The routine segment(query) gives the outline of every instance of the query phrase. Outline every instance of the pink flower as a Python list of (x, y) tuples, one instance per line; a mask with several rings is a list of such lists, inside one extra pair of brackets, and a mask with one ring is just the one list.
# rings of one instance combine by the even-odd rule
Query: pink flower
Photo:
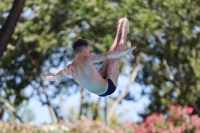
[(196, 133), (200, 133), (200, 130), (197, 130)]
[(194, 127), (192, 125), (188, 125), (187, 129), (188, 128), (190, 130)]
[(180, 127), (182, 132), (184, 132), (186, 129), (185, 123), (182, 123), (181, 127)]
[[(200, 130), (200, 117), (199, 119), (198, 115), (189, 115), (193, 112), (193, 108), (186, 106), (182, 107), (179, 105), (171, 105), (169, 110), (165, 113), (168, 113), (168, 117), (169, 118), (165, 119), (163, 114), (152, 113), (152, 114), (146, 117), (145, 121), (140, 124), (134, 124), (131, 129), (128, 127), (132, 127), (130, 125), (126, 125), (124, 132), (133, 130), (131, 131), (134, 133), (144, 133), (148, 132), (152, 133), (157, 132), (166, 133), (170, 132), (171, 133), (182, 133), (186, 131), (187, 130), (191, 131), (195, 131), (196, 132), (199, 128)], [(175, 125), (175, 122), (178, 122), (178, 124), (176, 123)], [(127, 129), (128, 128), (130, 129)]]
[(160, 119), (164, 118), (164, 115), (163, 114), (159, 114), (158, 117), (158, 118), (162, 118)]
[(195, 120), (199, 119), (198, 115), (193, 115), (192, 114), (191, 119)]
[(190, 114), (193, 112), (193, 108), (191, 107), (186, 106), (183, 108), (186, 108), (189, 115)]
[(172, 104), (170, 107), (170, 111), (171, 110), (176, 108), (176, 106)]
[(196, 127), (199, 127), (200, 125), (200, 121), (197, 121), (195, 124)]

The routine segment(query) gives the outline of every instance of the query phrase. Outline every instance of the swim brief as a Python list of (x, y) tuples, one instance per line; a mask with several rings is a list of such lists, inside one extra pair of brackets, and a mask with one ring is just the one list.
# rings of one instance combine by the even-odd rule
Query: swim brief
[(104, 97), (108, 95), (110, 95), (115, 92), (116, 88), (117, 87), (113, 84), (112, 80), (106, 77), (102, 77), (108, 81), (108, 87), (107, 91), (103, 94), (102, 94), (98, 96)]

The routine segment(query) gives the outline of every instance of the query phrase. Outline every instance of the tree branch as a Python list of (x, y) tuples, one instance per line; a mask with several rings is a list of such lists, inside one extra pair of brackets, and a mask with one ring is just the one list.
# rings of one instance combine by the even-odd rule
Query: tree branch
[(95, 104), (94, 102), (95, 106), (94, 104), (95, 107), (94, 108), (93, 120), (96, 120), (99, 114), (98, 112), (100, 100), (101, 100), (101, 97), (99, 97), (97, 103)]
[(168, 78), (173, 81), (174, 80), (174, 76), (171, 74), (170, 73), (170, 69), (168, 64), (166, 60), (167, 59), (163, 59), (163, 62), (162, 62), (165, 67), (166, 71), (167, 75), (168, 73)]
[(31, 83), (31, 84), (34, 90), (35, 88), (36, 91), (38, 92), (36, 92), (39, 98), (39, 100), (42, 104), (46, 104), (45, 100), (44, 102), (43, 100), (40, 92), (37, 86), (36, 87), (36, 83)]
[(6, 21), (1, 30), (0, 35), (0, 59), (3, 54), (3, 53), (6, 49), (7, 45), (9, 42), (12, 36), (12, 35), (14, 32), (15, 27), (20, 17), (20, 13), (21, 13), (25, 3), (25, 0), (15, 0), (11, 9), (8, 17)]
[(0, 101), (0, 121), (2, 121), (4, 113), (3, 103)]
[(9, 109), (14, 115), (17, 119), (18, 117), (18, 120), (22, 123), (24, 123), (20, 116), (18, 115), (16, 110), (11, 104), (4, 100), (3, 102), (4, 102), (5, 107)]
[(83, 105), (85, 102), (85, 92), (84, 88), (81, 88), (81, 100), (80, 104), (81, 102), (79, 112), (78, 120), (80, 120), (82, 115), (83, 109)]
[(47, 89), (44, 85), (42, 81), (43, 81), (40, 75), (40, 81), (41, 79), (40, 83), (43, 89), (43, 92), (46, 98), (48, 107), (49, 109), (52, 120), (53, 123), (56, 123), (56, 115), (50, 101), (48, 96), (47, 93)]

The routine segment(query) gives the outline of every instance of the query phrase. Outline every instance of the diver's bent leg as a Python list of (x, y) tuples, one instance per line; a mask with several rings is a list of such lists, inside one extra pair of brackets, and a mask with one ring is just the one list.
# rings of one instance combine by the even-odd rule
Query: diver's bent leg
[(108, 65), (107, 77), (112, 80), (113, 84), (117, 87), (118, 79), (119, 75), (120, 63), (120, 58), (116, 59), (110, 59)]
[(115, 51), (124, 51), (124, 50), (126, 46), (126, 41), (127, 35), (129, 32), (129, 22), (127, 18), (125, 18), (125, 20), (122, 24), (122, 32), (121, 37), (118, 44), (115, 49)]
[[(122, 30), (121, 32), (123, 19), (122, 17), (118, 22), (117, 31), (115, 38), (109, 50), (110, 51), (114, 51), (119, 42), (119, 41), (121, 37), (121, 34)], [(104, 61), (102, 65), (99, 69), (99, 73), (103, 76), (101, 77), (107, 77), (108, 62), (110, 60), (105, 60), (107, 61)]]
[[(116, 87), (117, 85), (119, 74), (120, 62), (120, 58), (117, 59), (113, 59), (109, 60), (107, 72), (107, 77), (111, 79)], [(125, 25), (123, 22), (122, 28), (122, 32), (120, 40), (118, 44), (115, 49), (115, 51), (124, 51), (126, 44), (126, 38), (128, 33), (128, 29), (129, 30), (127, 26), (129, 25), (128, 22), (127, 18), (125, 22)]]

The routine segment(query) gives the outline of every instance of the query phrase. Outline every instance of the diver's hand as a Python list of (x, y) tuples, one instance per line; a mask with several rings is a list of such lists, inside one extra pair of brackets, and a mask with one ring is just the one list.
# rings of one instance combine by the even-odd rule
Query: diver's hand
[(57, 81), (58, 82), (57, 78), (55, 77), (57, 76), (47, 76), (46, 79), (50, 81)]
[(132, 52), (135, 48), (136, 50), (136, 46), (131, 47), (130, 49), (126, 50), (126, 54), (129, 54), (134, 58), (133, 54), (132, 56)]

